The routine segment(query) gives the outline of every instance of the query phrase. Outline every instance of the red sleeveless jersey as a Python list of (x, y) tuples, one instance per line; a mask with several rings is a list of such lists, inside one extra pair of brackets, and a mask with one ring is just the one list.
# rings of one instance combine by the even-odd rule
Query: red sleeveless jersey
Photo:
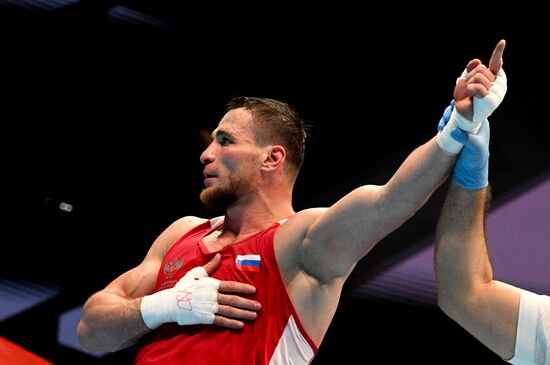
[[(178, 364), (255, 364), (308, 364), (317, 352), (317, 348), (303, 328), (289, 297), (279, 271), (274, 252), (273, 239), (276, 230), (281, 224), (275, 223), (269, 227), (243, 240), (224, 247), (221, 251), (221, 265), (211, 276), (217, 279), (249, 283), (256, 287), (256, 293), (249, 297), (262, 303), (262, 308), (254, 321), (246, 322), (242, 330), (234, 330), (214, 325), (202, 325), (180, 326), (174, 323), (164, 324), (147, 337), (147, 342), (139, 348), (135, 361), (135, 365), (161, 364), (165, 365)], [(158, 275), (155, 292), (172, 287), (186, 272), (195, 267), (205, 265), (216, 253), (209, 252), (202, 240), (205, 236), (222, 223), (222, 219), (213, 219), (195, 227), (177, 241), (168, 252), (163, 261)]]

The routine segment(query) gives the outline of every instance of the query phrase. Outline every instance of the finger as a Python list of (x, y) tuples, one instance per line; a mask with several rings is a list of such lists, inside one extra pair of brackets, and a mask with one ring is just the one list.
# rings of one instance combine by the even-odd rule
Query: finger
[(240, 320), (254, 320), (257, 316), (257, 312), (253, 311), (250, 311), (229, 306), (219, 305), (218, 310), (216, 314), (228, 318)]
[(213, 324), (224, 327), (234, 329), (241, 329), (244, 327), (244, 323), (241, 321), (231, 319), (220, 316), (215, 316), (213, 323)]
[(261, 305), (259, 302), (249, 299), (234, 295), (230, 295), (218, 293), (217, 297), (217, 301), (219, 305), (227, 306), (244, 309), (254, 311), (258, 311), (261, 309)]
[(506, 42), (505, 40), (500, 40), (497, 44), (492, 54), (491, 58), (489, 62), (489, 68), (492, 73), (495, 74), (501, 69), (503, 64), (503, 60), (502, 58)]
[(468, 84), (467, 89), (468, 95), (472, 97), (475, 97), (482, 98), (488, 95), (489, 93), (488, 89), (483, 85), (478, 83), (477, 84), (473, 83), (475, 84)]
[(203, 265), (203, 267), (210, 276), (220, 264), (221, 260), (221, 256), (218, 252), (207, 264)]
[(438, 124), (438, 131), (442, 131), (445, 126), (448, 122), (451, 116), (453, 108), (454, 108), (454, 100), (452, 100), (450, 105), (445, 109), (443, 114)]
[(468, 96), (466, 88), (467, 84), (466, 80), (461, 78), (457, 82), (453, 93), (453, 97), (455, 101), (455, 103), (459, 100), (461, 100), (466, 97)]
[(483, 63), (478, 59), (473, 59), (468, 63), (466, 68), (467, 72), (470, 72), (479, 65)]
[(249, 284), (232, 281), (221, 281), (220, 284), (219, 289), (218, 289), (220, 292), (235, 293), (252, 294), (256, 292), (256, 290), (254, 286)]
[[(480, 84), (484, 86), (485, 88), (489, 89), (492, 85), (494, 77), (495, 76), (491, 74), (489, 79), (486, 74), (482, 73), (477, 73), (468, 78), (468, 85), (471, 84)], [(487, 72), (489, 72), (488, 69)]]
[(464, 98), (460, 100), (456, 100), (455, 105), (456, 111), (465, 118), (469, 120), (473, 120), (473, 102), (471, 97), (464, 97)]
[(467, 73), (466, 80), (469, 81), (473, 77), (482, 75), (482, 76), (486, 77), (489, 81), (489, 82), (493, 82), (496, 78), (494, 74), (484, 65), (480, 64)]

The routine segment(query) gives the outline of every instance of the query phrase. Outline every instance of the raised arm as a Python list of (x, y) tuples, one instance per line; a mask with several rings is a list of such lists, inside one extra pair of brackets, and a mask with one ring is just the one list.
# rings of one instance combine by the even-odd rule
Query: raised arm
[[(462, 120), (456, 110), (462, 113), (472, 115), (488, 115), (497, 107), (504, 92), (495, 93), (493, 89), (498, 89), (493, 73), (478, 60), (471, 60), (456, 87), (454, 92), (456, 108), (451, 117), (451, 122), (442, 129), (439, 134), (412, 152), (386, 184), (382, 186), (363, 186), (349, 193), (331, 207), (312, 224), (305, 234), (303, 264), (310, 274), (323, 281), (329, 281), (338, 277), (346, 277), (351, 271), (356, 262), (370, 251), (377, 242), (406, 221), (421, 207), (446, 178), (463, 145), (452, 138), (450, 132)], [(504, 41), (500, 41), (495, 48), (490, 64), (496, 64), (496, 59), (500, 61), (504, 47)], [(473, 95), (481, 95), (483, 91), (492, 96), (486, 99), (486, 103), (474, 104)]]
[(361, 258), (369, 252), (376, 243), (412, 216), (425, 202), (436, 188), (445, 180), (456, 158), (456, 156), (444, 153), (433, 138), (410, 154), (387, 184), (381, 186), (367, 185), (357, 188), (345, 196), (328, 209), (315, 220), (305, 234), (304, 243), (303, 265), (308, 273), (325, 283), (339, 277), (346, 277)]
[[(155, 241), (141, 264), (118, 277), (104, 289), (92, 295), (85, 304), (81, 320), (77, 329), (78, 337), (83, 350), (98, 352), (115, 351), (132, 345), (141, 337), (163, 323), (176, 322), (181, 325), (204, 323), (211, 323), (230, 328), (238, 329), (243, 327), (244, 321), (256, 318), (256, 311), (261, 308), (258, 302), (238, 296), (238, 294), (253, 294), (256, 288), (248, 284), (226, 281), (219, 281), (204, 277), (214, 271), (220, 263), (220, 256), (216, 255), (211, 261), (202, 267), (195, 268), (187, 273), (173, 288), (153, 293), (159, 270), (165, 253), (179, 237), (197, 223), (196, 219), (181, 218), (166, 229)], [(177, 287), (184, 284), (187, 292), (198, 293), (198, 289), (207, 294), (206, 303), (194, 301), (199, 295), (193, 298), (194, 308), (202, 308), (202, 310), (179, 310), (176, 304)], [(196, 281), (195, 277), (202, 279)]]
[(467, 189), (453, 182), (446, 199), (437, 228), (435, 261), (438, 293), (438, 304), (443, 311), (492, 350), (505, 359), (510, 359), (514, 354), (520, 297), (519, 290), (507, 284), (493, 280), (493, 272), (486, 243), (484, 227), (485, 215), (488, 208), (490, 195), (489, 188)]
[[(489, 206), (490, 194), (488, 178), (490, 130), (489, 122), (485, 119), (480, 125), (469, 133), (456, 127), (451, 133), (452, 137), (464, 145), (453, 171), (453, 179), (439, 219), (436, 236), (435, 263), (438, 292), (438, 304), (443, 311), (488, 347), (504, 359), (509, 359), (514, 355), (520, 299), (519, 289), (493, 279), (493, 272), (485, 236), (485, 217)], [(490, 61), (490, 70), (494, 75), (502, 74), (502, 62), (497, 52), (497, 58)], [(487, 95), (486, 89), (491, 85), (490, 76), (479, 87), (481, 96)], [(470, 114), (467, 118), (471, 121), (475, 117)]]

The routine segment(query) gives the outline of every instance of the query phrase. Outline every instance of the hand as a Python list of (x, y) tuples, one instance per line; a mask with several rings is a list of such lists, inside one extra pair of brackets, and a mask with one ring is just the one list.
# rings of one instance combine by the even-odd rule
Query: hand
[(454, 109), (455, 105), (455, 104), (454, 100), (451, 100), (450, 105), (446, 107), (442, 116), (438, 124), (438, 131), (441, 132), (444, 128), (445, 126), (448, 122)]
[(221, 255), (216, 254), (212, 260), (202, 267), (196, 267), (187, 272), (177, 283), (174, 287), (157, 292), (142, 298), (140, 309), (145, 325), (151, 329), (156, 328), (164, 323), (175, 322), (181, 325), (208, 324), (213, 323), (225, 327), (239, 329), (243, 327), (244, 323), (238, 319), (252, 320), (256, 318), (256, 313), (260, 308), (260, 303), (233, 294), (223, 294), (219, 292), (250, 294), (254, 293), (255, 289), (252, 285), (230, 281), (221, 281), (207, 276), (220, 265)]
[[(248, 320), (252, 320), (256, 318), (257, 313), (261, 308), (261, 304), (256, 301), (248, 299), (238, 295), (228, 294), (230, 293), (247, 294), (247, 295), (255, 293), (255, 287), (249, 284), (232, 281), (220, 281), (217, 297), (218, 307), (213, 323), (221, 326), (236, 329), (241, 329), (245, 324), (237, 319)], [(210, 262), (203, 266), (207, 273), (211, 275), (220, 264), (221, 260), (220, 254), (216, 254)]]
[(455, 155), (459, 153), (463, 148), (463, 144), (457, 141), (452, 137), (451, 132), (454, 128), (456, 128), (454, 123), (452, 122), (451, 118), (453, 114), (456, 114), (455, 104), (454, 100), (451, 100), (450, 105), (446, 107), (442, 116), (438, 124), (438, 133), (436, 137), (436, 141), (440, 148), (444, 151), (449, 154)]
[(458, 80), (454, 92), (455, 106), (455, 110), (451, 116), (451, 123), (465, 131), (475, 134), (481, 125), (482, 121), (489, 117), (502, 101), (507, 91), (507, 79), (502, 66), (503, 62), (502, 57), (506, 43), (503, 39), (496, 46), (489, 62), (489, 68), (482, 64), (479, 59), (474, 59), (470, 61), (462, 75)]
[(488, 120), (486, 118), (482, 123), (477, 134), (468, 133), (456, 127), (451, 131), (451, 135), (454, 139), (463, 144), (465, 144), (456, 162), (453, 172), (453, 178), (457, 184), (466, 189), (474, 190), (483, 188), (488, 186), (489, 147), (490, 135), (490, 129)]

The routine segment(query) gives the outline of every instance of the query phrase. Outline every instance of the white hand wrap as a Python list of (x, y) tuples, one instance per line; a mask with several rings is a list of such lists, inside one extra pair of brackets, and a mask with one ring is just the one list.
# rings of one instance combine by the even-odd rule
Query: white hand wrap
[[(457, 154), (461, 151), (463, 144), (457, 141), (451, 136), (451, 132), (455, 126), (462, 130), (473, 134), (477, 133), (483, 121), (489, 117), (492, 113), (501, 103), (507, 91), (507, 78), (503, 68), (497, 72), (495, 80), (489, 89), (489, 94), (482, 98), (473, 97), (473, 120), (468, 120), (457, 112), (456, 108), (453, 109), (448, 122), (436, 137), (437, 144), (446, 152), (450, 154)], [(461, 79), (467, 79), (468, 74), (465, 69), (461, 76), (457, 81)]]
[(148, 296), (142, 297), (141, 308), (141, 312), (143, 320), (146, 326), (151, 329), (155, 329), (164, 323), (172, 322), (176, 322), (180, 325), (207, 324), (213, 323), (215, 314), (218, 310), (217, 296), (220, 281), (209, 277), (206, 271), (203, 267), (195, 267), (184, 275), (176, 284), (173, 288), (163, 290)]
[(463, 144), (457, 141), (451, 136), (451, 132), (455, 125), (452, 115), (456, 113), (456, 108), (454, 108), (452, 112), (451, 117), (443, 129), (436, 136), (436, 141), (440, 148), (447, 153), (451, 155), (455, 155), (459, 153), (463, 148)]
[(478, 123), (479, 125), (493, 113), (503, 100), (507, 90), (507, 77), (502, 67), (497, 73), (492, 85), (489, 90), (489, 94), (483, 98), (474, 98), (474, 112), (473, 117), (474, 123)]
[[(450, 122), (452, 122), (459, 128), (470, 133), (477, 134), (478, 131), (483, 121), (489, 117), (492, 113), (501, 103), (507, 91), (507, 78), (503, 69), (501, 69), (497, 72), (495, 80), (489, 89), (489, 94), (482, 98), (473, 97), (473, 119), (472, 121), (465, 118), (454, 109), (451, 115)], [(463, 79), (467, 79), (467, 73), (465, 69), (461, 77)]]

